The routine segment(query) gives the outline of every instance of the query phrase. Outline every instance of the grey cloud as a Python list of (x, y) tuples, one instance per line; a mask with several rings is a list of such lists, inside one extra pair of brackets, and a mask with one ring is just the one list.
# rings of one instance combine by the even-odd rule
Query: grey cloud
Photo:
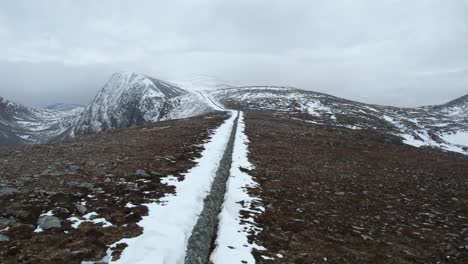
[(271, 0), (243, 0), (233, 1), (199, 0), (152, 1), (148, 0), (124, 1), (111, 0), (95, 1), (51, 1), (18, 0), (0, 4), (0, 75), (4, 81), (0, 87), (0, 95), (31, 104), (39, 105), (47, 102), (62, 101), (84, 103), (102, 86), (111, 71), (132, 70), (167, 79), (184, 79), (195, 74), (209, 75), (243, 84), (267, 84), (290, 85), (372, 103), (406, 106), (439, 103), (467, 93), (468, 45), (468, 2), (461, 0), (446, 1), (438, 0), (381, 0), (293, 0), (289, 1)]

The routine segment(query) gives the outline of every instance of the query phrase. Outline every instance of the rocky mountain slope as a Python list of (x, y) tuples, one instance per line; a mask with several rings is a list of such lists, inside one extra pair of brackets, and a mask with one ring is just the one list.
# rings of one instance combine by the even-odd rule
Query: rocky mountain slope
[(44, 109), (35, 109), (16, 104), (6, 99), (0, 97), (0, 145), (11, 145), (26, 144), (45, 143), (50, 139), (58, 136), (68, 129), (72, 125), (75, 118), (82, 112), (84, 108), (78, 105), (68, 106), (64, 105), (51, 107)]
[(54, 104), (42, 109), (35, 109), (19, 105), (2, 98), (0, 102), (0, 146), (45, 143), (51, 141), (58, 141), (80, 135), (102, 132), (117, 128), (123, 128), (166, 120), (191, 117), (214, 111), (200, 94), (186, 91), (175, 85), (142, 75), (128, 72), (121, 72), (114, 74), (87, 107), (75, 105)]
[(169, 83), (142, 75), (128, 72), (115, 73), (108, 82), (99, 92), (92, 102), (85, 110), (69, 131), (70, 135), (86, 134), (106, 131), (111, 129), (127, 127), (171, 119), (188, 117), (202, 114), (213, 111), (202, 99), (199, 95), (184, 90), (179, 87)]
[(264, 110), (290, 113), (292, 118), (300, 119), (306, 122), (320, 125), (344, 127), (355, 130), (374, 130), (384, 134), (391, 134), (400, 137), (404, 143), (418, 147), (435, 147), (446, 150), (468, 154), (468, 96), (462, 97), (443, 105), (414, 108), (402, 108), (367, 104), (348, 100), (324, 94), (288, 87), (276, 87), (250, 86), (248, 87), (235, 87), (209, 90), (209, 94), (216, 100), (230, 108), (247, 110), (246, 109)]

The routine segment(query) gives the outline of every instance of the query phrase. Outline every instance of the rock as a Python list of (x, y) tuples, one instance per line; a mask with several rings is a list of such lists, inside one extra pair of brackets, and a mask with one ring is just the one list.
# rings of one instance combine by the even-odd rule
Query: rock
[(63, 217), (67, 216), (71, 213), (70, 212), (67, 208), (57, 207), (52, 210), (53, 214), (56, 215)]
[(14, 194), (19, 193), (19, 190), (15, 188), (9, 187), (4, 187), (0, 188), (0, 197), (4, 197), (9, 196)]
[(135, 176), (143, 178), (147, 178), (152, 177), (144, 170), (138, 169), (140, 170), (138, 170), (135, 172)]
[(8, 236), (2, 235), (0, 233), (0, 243), (3, 242), (9, 242), (10, 240)]
[(80, 204), (75, 204), (75, 207), (78, 212), (82, 214), (85, 214), (87, 212), (87, 208), (84, 206)]
[(39, 218), (38, 222), (37, 222), (40, 228), (41, 228), (44, 230), (49, 230), (55, 228), (59, 228), (63, 225), (61, 225), (61, 220), (58, 218), (54, 216), (44, 216), (40, 218)]
[(76, 165), (73, 165), (69, 166), (69, 169), (74, 172), (78, 171), (80, 168), (80, 166)]
[(85, 189), (90, 190), (94, 188), (94, 185), (92, 183), (88, 183), (84, 182), (84, 183), (77, 184), (79, 185), (76, 187), (81, 188)]
[(5, 228), (9, 225), (13, 223), (15, 223), (15, 219), (13, 218), (6, 218), (0, 217), (0, 229), (4, 229)]
[(346, 195), (345, 194), (344, 192), (335, 192), (335, 195), (342, 196)]

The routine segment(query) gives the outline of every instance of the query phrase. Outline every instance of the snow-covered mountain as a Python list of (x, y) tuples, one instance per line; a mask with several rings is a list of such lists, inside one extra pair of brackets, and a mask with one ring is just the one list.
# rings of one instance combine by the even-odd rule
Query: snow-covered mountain
[(214, 110), (202, 95), (196, 92), (189, 92), (173, 84), (139, 74), (128, 72), (120, 72), (112, 75), (110, 79), (98, 93), (92, 102), (86, 107), (76, 105), (54, 104), (42, 109), (34, 109), (19, 105), (5, 99), (1, 98), (0, 103), (0, 145), (36, 144), (66, 139), (79, 135), (101, 132), (117, 128), (122, 128), (170, 119), (185, 118), (210, 112)]
[(82, 112), (84, 108), (77, 105), (69, 106), (61, 104), (61, 108), (35, 109), (16, 104), (6, 99), (0, 97), (0, 145), (7, 145), (30, 144), (44, 143), (55, 137), (59, 136), (71, 126), (78, 115)]
[(348, 100), (325, 94), (288, 87), (248, 86), (250, 87), (239, 87), (210, 90), (209, 94), (216, 100), (229, 108), (240, 109), (254, 109), (292, 113), (297, 118), (306, 122), (321, 125), (344, 127), (356, 130), (372, 129), (379, 132), (392, 134), (401, 138), (404, 143), (419, 147), (428, 146), (468, 154), (468, 95), (459, 98), (443, 105), (412, 108), (403, 108), (366, 104)]
[(186, 91), (175, 85), (156, 79), (139, 74), (127, 72), (114, 73), (111, 78), (77, 120), (69, 132), (71, 136), (76, 135), (93, 133), (105, 131), (116, 128), (122, 128), (170, 119), (183, 118), (206, 113), (212, 110), (198, 94)]

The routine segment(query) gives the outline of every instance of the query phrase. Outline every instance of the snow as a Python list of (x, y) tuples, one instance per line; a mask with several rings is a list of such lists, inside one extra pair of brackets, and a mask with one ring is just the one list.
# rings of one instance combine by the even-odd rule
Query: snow
[(53, 210), (50, 210), (45, 213), (43, 213), (39, 216), (41, 217), (46, 216), (53, 216), (54, 215), (52, 211)]
[(401, 134), (404, 139), (403, 143), (417, 147), (426, 146), (434, 146), (438, 147), (440, 145), (432, 139), (427, 132), (428, 131), (415, 131), (415, 133), (419, 138), (419, 139), (411, 135), (407, 134)]
[(129, 202), (124, 206), (127, 208), (134, 208), (137, 206), (135, 205), (130, 202)]
[(253, 165), (248, 160), (248, 139), (244, 132), (245, 126), (242, 113), (240, 113), (233, 152), (232, 165), (230, 172), (231, 175), (227, 183), (227, 190), (225, 196), (225, 200), (219, 218), (219, 223), (216, 247), (211, 257), (211, 261), (215, 264), (221, 264), (256, 263), (252, 253), (252, 249), (264, 250), (264, 248), (248, 242), (248, 236), (253, 229), (255, 234), (260, 231), (253, 221), (254, 220), (250, 217), (248, 222), (241, 218), (241, 211), (248, 211), (252, 214), (257, 214), (262, 212), (264, 208), (259, 208), (255, 211), (251, 211), (250, 208), (253, 203), (259, 203), (259, 199), (255, 197), (250, 196), (247, 189), (251, 187), (255, 187), (257, 184), (250, 175), (240, 170), (240, 168), (252, 169)]
[[(418, 124), (418, 120), (416, 119), (407, 118), (407, 120), (413, 123), (418, 126), (418, 130), (411, 130), (402, 124), (391, 117), (384, 115), (383, 118), (384, 120), (393, 124), (399, 129), (399, 133), (397, 134), (403, 138), (403, 143), (409, 145), (416, 147), (425, 147), (423, 146), (439, 148), (443, 150), (455, 152), (468, 155), (468, 152), (459, 146), (468, 146), (468, 131), (461, 131), (453, 133), (438, 135), (446, 143), (441, 143), (434, 140), (425, 129)], [(431, 125), (436, 127), (438, 126), (442, 127), (447, 125), (446, 123), (442, 123), (438, 125)]]
[(417, 147), (421, 147), (426, 146), (439, 148), (448, 151), (450, 151), (468, 155), (468, 151), (464, 150), (461, 146), (468, 146), (468, 132), (457, 132), (452, 134), (448, 134), (440, 135), (440, 138), (446, 143), (440, 143), (435, 141), (428, 135), (427, 131), (415, 131), (416, 134), (420, 139), (415, 138), (413, 135), (407, 134), (400, 134), (404, 138), (403, 143), (413, 146)]
[(458, 131), (458, 132), (447, 134), (441, 135), (441, 138), (445, 141), (452, 144), (456, 145), (467, 146), (468, 148), (468, 131)]
[[(146, 95), (145, 93), (145, 97), (149, 98), (160, 97), (164, 97), (164, 94), (159, 91), (160, 90), (156, 91), (153, 89), (148, 89)], [(144, 83), (148, 86), (149, 86), (153, 83), (150, 84)], [(144, 81), (148, 81), (150, 82), (152, 81), (146, 80)]]
[(161, 183), (164, 184), (171, 186), (175, 186), (178, 181), (178, 178), (174, 176), (171, 175), (163, 178), (161, 178)]
[(447, 123), (441, 123), (439, 124), (434, 124), (430, 126), (437, 127), (445, 127), (451, 124)]
[(379, 111), (374, 108), (373, 108), (369, 106), (366, 106), (364, 107), (371, 111), (378, 113)]
[[(176, 194), (167, 196), (154, 203), (145, 204), (148, 208), (149, 212), (138, 224), (143, 228), (143, 232), (139, 237), (123, 239), (110, 246), (112, 247), (123, 242), (128, 245), (123, 252), (120, 259), (111, 263), (153, 264), (162, 263), (183, 263), (188, 240), (200, 214), (203, 208), (205, 198), (209, 192), (218, 167), (227, 145), (235, 117), (233, 113), (230, 118), (218, 128), (215, 131), (209, 142), (204, 145), (205, 149), (202, 153), (201, 157), (194, 161), (198, 164), (185, 174), (184, 180), (175, 182), (171, 176), (166, 182), (175, 184), (176, 190)], [(112, 253), (112, 249), (108, 249), (108, 259)]]
[(99, 132), (116, 128), (126, 127), (130, 124), (134, 124), (138, 121), (133, 117), (141, 115), (143, 123), (151, 123), (166, 120), (185, 118), (204, 114), (214, 111), (201, 96), (193, 92), (188, 92), (180, 88), (158, 80), (149, 78), (143, 75), (134, 73), (125, 72), (114, 74), (75, 123), (72, 130), (69, 134), (71, 136), (75, 134), (85, 134), (91, 132)]
[[(330, 112), (331, 110), (329, 107), (323, 106), (319, 100), (313, 100), (305, 104), (305, 106), (307, 113), (312, 114), (310, 115), (320, 116), (322, 112)], [(336, 117), (335, 118), (336, 120)]]
[(361, 128), (357, 126), (353, 125), (343, 125), (343, 127), (354, 130), (360, 130)]
[(199, 93), (188, 92), (186, 94), (170, 99), (170, 102), (172, 106), (171, 110), (164, 119), (165, 120), (177, 119), (190, 117), (205, 114), (213, 111), (213, 107), (210, 107), (210, 102)]
[(405, 144), (417, 147), (420, 147), (426, 145), (426, 142), (423, 141), (415, 138), (414, 136), (407, 134), (402, 134), (401, 136), (404, 138), (403, 143), (405, 143)]
[(215, 110), (220, 111), (226, 111), (226, 109), (221, 106), (222, 104), (216, 101), (208, 94), (203, 90), (198, 90), (197, 92), (206, 102), (209, 106), (210, 107)]
[[(319, 125), (323, 125), (324, 124), (316, 121), (308, 120), (303, 120), (303, 121), (307, 123)], [(302, 121), (301, 119), (295, 119), (297, 120), (301, 120)]]
[(85, 222), (90, 222), (95, 224), (102, 225), (102, 227), (109, 227), (113, 226), (112, 223), (111, 223), (104, 218), (102, 218), (96, 217), (99, 215), (95, 212), (91, 212), (81, 217), (83, 218), (73, 217), (68, 218), (66, 219), (74, 223), (71, 226), (76, 229), (78, 229), (81, 224)]
[(48, 139), (55, 137), (67, 129), (71, 125), (71, 121), (79, 115), (83, 109), (81, 106), (71, 106), (66, 109), (35, 109), (17, 105), (15, 105), (15, 110), (8, 113), (9, 115), (8, 121), (6, 120), (0, 121), (3, 124), (13, 129), (15, 134), (25, 143), (29, 144), (46, 143)]
[(40, 233), (44, 231), (41, 227), (38, 226), (33, 232), (36, 233)]
[(383, 119), (388, 122), (392, 124), (401, 130), (404, 130), (405, 128), (405, 126), (398, 121), (391, 117), (386, 115), (383, 115)]
[(26, 140), (30, 140), (31, 136), (32, 135), (18, 135), (18, 137), (20, 137), (22, 139)]

